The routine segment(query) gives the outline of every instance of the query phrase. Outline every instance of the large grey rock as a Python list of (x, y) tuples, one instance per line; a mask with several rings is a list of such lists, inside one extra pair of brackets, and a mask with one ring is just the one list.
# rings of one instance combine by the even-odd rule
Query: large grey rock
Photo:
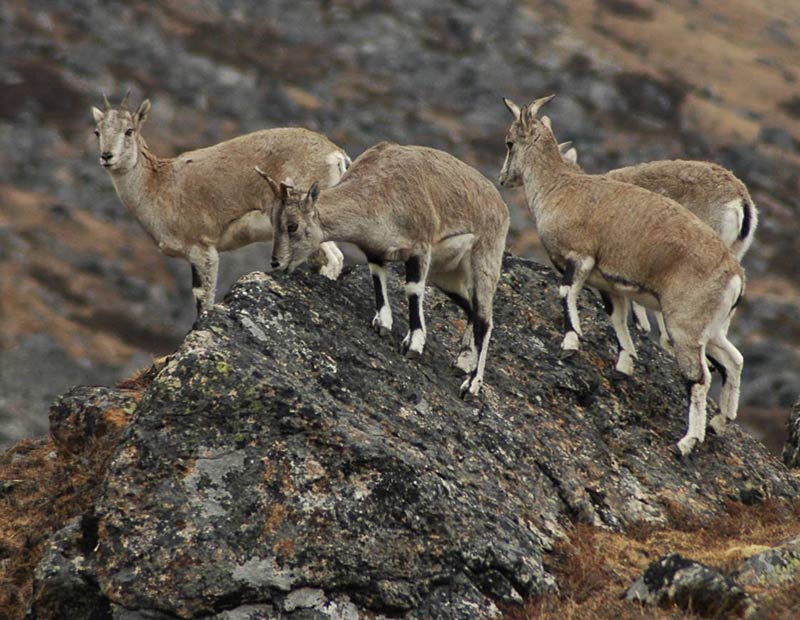
[(653, 562), (647, 569), (641, 578), (628, 589), (625, 596), (627, 600), (652, 605), (664, 606), (675, 605), (684, 610), (690, 611), (703, 617), (718, 618), (752, 617), (753, 604), (746, 592), (731, 579), (714, 569), (674, 553)]
[(370, 279), (365, 268), (348, 269), (335, 284), (306, 272), (274, 278), (256, 273), (240, 281), (222, 303), (204, 317), (146, 391), (112, 461), (98, 506), (99, 540), (95, 561), (100, 589), (112, 603), (126, 609), (196, 618), (254, 605), (273, 606), (275, 618), (322, 618), (333, 605), (346, 618), (491, 618), (496, 601), (517, 601), (558, 587), (542, 563), (546, 553), (574, 519), (619, 530), (634, 522), (669, 523), (666, 502), (676, 502), (691, 514), (708, 518), (725, 510), (726, 501), (798, 496), (798, 482), (758, 444), (735, 426), (722, 437), (710, 437), (691, 462), (676, 461), (672, 448), (686, 428), (686, 393), (671, 358), (648, 342), (642, 342), (636, 378), (619, 377), (614, 371), (615, 347), (610, 327), (596, 300), (587, 292), (580, 299), (586, 334), (582, 351), (566, 362), (559, 359), (560, 317), (556, 279), (550, 270), (529, 261), (508, 257), (498, 291), (485, 393), (470, 403), (456, 398), (460, 381), (448, 372), (463, 321), (449, 300), (434, 291), (426, 299), (429, 341), (420, 363), (407, 362), (395, 349), (404, 328), (399, 277), (392, 284), (397, 320), (393, 341), (378, 338), (368, 327), (373, 314)]
[(97, 535), (96, 522), (92, 514), (72, 519), (67, 526), (54, 535), (35, 571), (30, 607), (26, 616), (26, 620), (52, 620), (64, 618), (80, 620), (108, 620), (110, 612), (110, 602), (101, 593), (98, 587), (91, 558)]
[(800, 580), (800, 537), (771, 548), (748, 558), (737, 571), (736, 579), (741, 585), (768, 586), (780, 585), (793, 580)]

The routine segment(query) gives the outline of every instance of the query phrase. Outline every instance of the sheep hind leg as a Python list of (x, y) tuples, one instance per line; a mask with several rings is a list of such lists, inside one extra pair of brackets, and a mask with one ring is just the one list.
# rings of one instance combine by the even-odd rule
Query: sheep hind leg
[(639, 331), (647, 335), (651, 330), (651, 325), (645, 308), (639, 304), (634, 302), (632, 305), (633, 312), (635, 319), (635, 323)]
[(453, 362), (451, 367), (456, 374), (469, 374), (473, 372), (477, 366), (478, 360), (478, 353), (475, 342), (474, 333), (474, 313), (473, 306), (467, 298), (460, 294), (447, 291), (444, 291), (447, 296), (463, 310), (467, 318), (467, 323), (462, 335), (461, 344), (458, 356)]
[(462, 384), (460, 390), (460, 395), (463, 399), (469, 395), (474, 396), (478, 394), (483, 384), (489, 344), (493, 327), (493, 304), (494, 286), (489, 286), (487, 282), (485, 286), (477, 286), (473, 301), (473, 330), (474, 345), (478, 355), (475, 368)]
[(568, 257), (559, 292), (562, 300), (564, 316), (564, 337), (561, 345), (562, 357), (567, 357), (573, 354), (579, 347), (579, 337), (582, 333), (577, 307), (577, 296), (596, 263), (592, 257), (574, 257)]
[(412, 256), (405, 262), (406, 276), (406, 292), (409, 308), (409, 330), (400, 345), (401, 352), (408, 358), (418, 358), (422, 355), (426, 338), (426, 332), (423, 307), (425, 284), (430, 263), (431, 254), (429, 248), (426, 252)]
[(722, 378), (722, 390), (720, 398), (720, 413), (713, 417), (709, 423), (713, 430), (719, 434), (723, 433), (728, 422), (734, 420), (737, 414), (740, 390), (741, 373), (743, 366), (743, 357), (736, 347), (725, 336), (724, 331), (720, 331), (708, 343), (706, 353), (709, 359), (720, 371)]
[(672, 353), (673, 351), (673, 344), (666, 326), (662, 312), (655, 312), (655, 315), (659, 329), (659, 345), (666, 351)]

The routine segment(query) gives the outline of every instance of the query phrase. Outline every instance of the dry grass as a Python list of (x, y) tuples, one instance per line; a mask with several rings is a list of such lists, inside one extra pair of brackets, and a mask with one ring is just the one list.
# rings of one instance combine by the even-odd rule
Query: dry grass
[[(530, 601), (524, 606), (507, 610), (505, 618), (509, 620), (620, 620), (680, 620), (698, 617), (679, 610), (646, 608), (620, 599), (625, 591), (644, 571), (651, 562), (673, 551), (730, 573), (746, 558), (764, 549), (800, 535), (800, 501), (792, 504), (775, 500), (751, 507), (730, 502), (727, 515), (710, 523), (705, 523), (684, 513), (677, 504), (668, 508), (674, 528), (635, 527), (626, 535), (609, 532), (581, 524), (574, 526), (570, 534), (570, 542), (559, 544), (546, 565), (555, 575), (561, 588), (560, 594), (541, 597)], [(759, 620), (796, 620), (800, 606), (800, 582), (769, 592), (748, 587), (749, 594), (764, 597), (759, 607)]]
[(70, 519), (84, 512), (92, 506), (101, 481), (101, 471), (85, 471), (75, 462), (67, 462), (58, 455), (52, 441), (45, 439), (36, 439), (21, 442), (6, 452), (0, 460), (0, 531), (0, 617), (9, 620), (22, 620), (31, 592), (34, 569), (44, 552), (50, 536), (65, 525)]
[[(94, 504), (110, 458), (117, 446), (112, 442), (95, 441), (88, 436), (83, 456), (91, 454), (92, 458), (71, 457), (63, 448), (59, 449), (50, 437), (22, 441), (0, 456), (0, 618), (4, 620), (22, 620), (32, 592), (33, 573), (45, 550), (51, 535), (63, 527), (73, 518), (87, 512)], [(151, 383), (156, 371), (150, 368), (120, 383), (118, 387), (142, 391)]]

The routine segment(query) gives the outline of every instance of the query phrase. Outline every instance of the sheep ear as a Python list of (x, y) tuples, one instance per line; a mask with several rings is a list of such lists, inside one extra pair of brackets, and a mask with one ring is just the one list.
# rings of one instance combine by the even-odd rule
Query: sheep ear
[(93, 117), (95, 121), (95, 122), (99, 124), (103, 119), (106, 115), (100, 109), (96, 107), (91, 107)]
[(281, 198), (281, 188), (279, 184), (256, 165), (255, 170), (268, 184), (273, 194), (277, 198)]
[(541, 118), (542, 123), (552, 132), (552, 125), (551, 120), (549, 116), (546, 115)]
[(512, 114), (515, 120), (519, 120), (521, 111), (519, 106), (511, 100), (507, 98), (503, 98), (503, 102)]
[(145, 99), (140, 105), (134, 114), (134, 121), (137, 127), (142, 126), (148, 117), (151, 106), (149, 99)]
[(320, 191), (319, 188), (318, 183), (315, 182), (311, 187), (308, 193), (308, 197), (313, 201), (311, 202), (316, 202), (319, 196)]
[[(572, 141), (567, 141), (558, 144), (559, 151), (563, 154), (573, 145)], [(543, 120), (544, 122), (544, 117)]]
[(576, 148), (569, 148), (563, 155), (564, 160), (577, 165), (578, 156)]

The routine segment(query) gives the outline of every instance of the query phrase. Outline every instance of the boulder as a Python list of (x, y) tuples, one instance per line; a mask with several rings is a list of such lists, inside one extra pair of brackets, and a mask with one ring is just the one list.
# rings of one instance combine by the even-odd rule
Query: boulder
[(653, 605), (664, 606), (675, 605), (684, 610), (690, 611), (703, 617), (718, 618), (751, 617), (753, 604), (746, 592), (734, 581), (715, 569), (674, 553), (666, 556), (652, 563), (641, 577), (628, 590), (625, 596), (627, 600)]
[(198, 324), (147, 387), (116, 447), (96, 507), (96, 545), (81, 552), (114, 618), (357, 619), (379, 617), (407, 620), (429, 618), (474, 620), (499, 617), (498, 607), (559, 588), (543, 561), (556, 540), (565, 538), (575, 520), (619, 531), (643, 523), (670, 525), (673, 514), (708, 519), (725, 512), (727, 502), (799, 497), (798, 481), (763, 446), (734, 425), (723, 436), (710, 436), (689, 461), (676, 460), (673, 446), (686, 429), (687, 398), (673, 360), (650, 341), (641, 340), (635, 377), (623, 377), (615, 372), (616, 346), (608, 320), (591, 292), (581, 294), (582, 349), (570, 359), (560, 360), (561, 318), (557, 278), (548, 267), (507, 255), (495, 302), (495, 323), (483, 393), (469, 402), (458, 399), (460, 380), (449, 372), (465, 321), (448, 298), (431, 289), (425, 301), (429, 338), (421, 361), (408, 361), (396, 349), (406, 327), (401, 277), (390, 278), (396, 318), (393, 336), (383, 339), (371, 330), (373, 295), (366, 267), (347, 268), (336, 283), (302, 271), (291, 276), (254, 273), (244, 278)]

